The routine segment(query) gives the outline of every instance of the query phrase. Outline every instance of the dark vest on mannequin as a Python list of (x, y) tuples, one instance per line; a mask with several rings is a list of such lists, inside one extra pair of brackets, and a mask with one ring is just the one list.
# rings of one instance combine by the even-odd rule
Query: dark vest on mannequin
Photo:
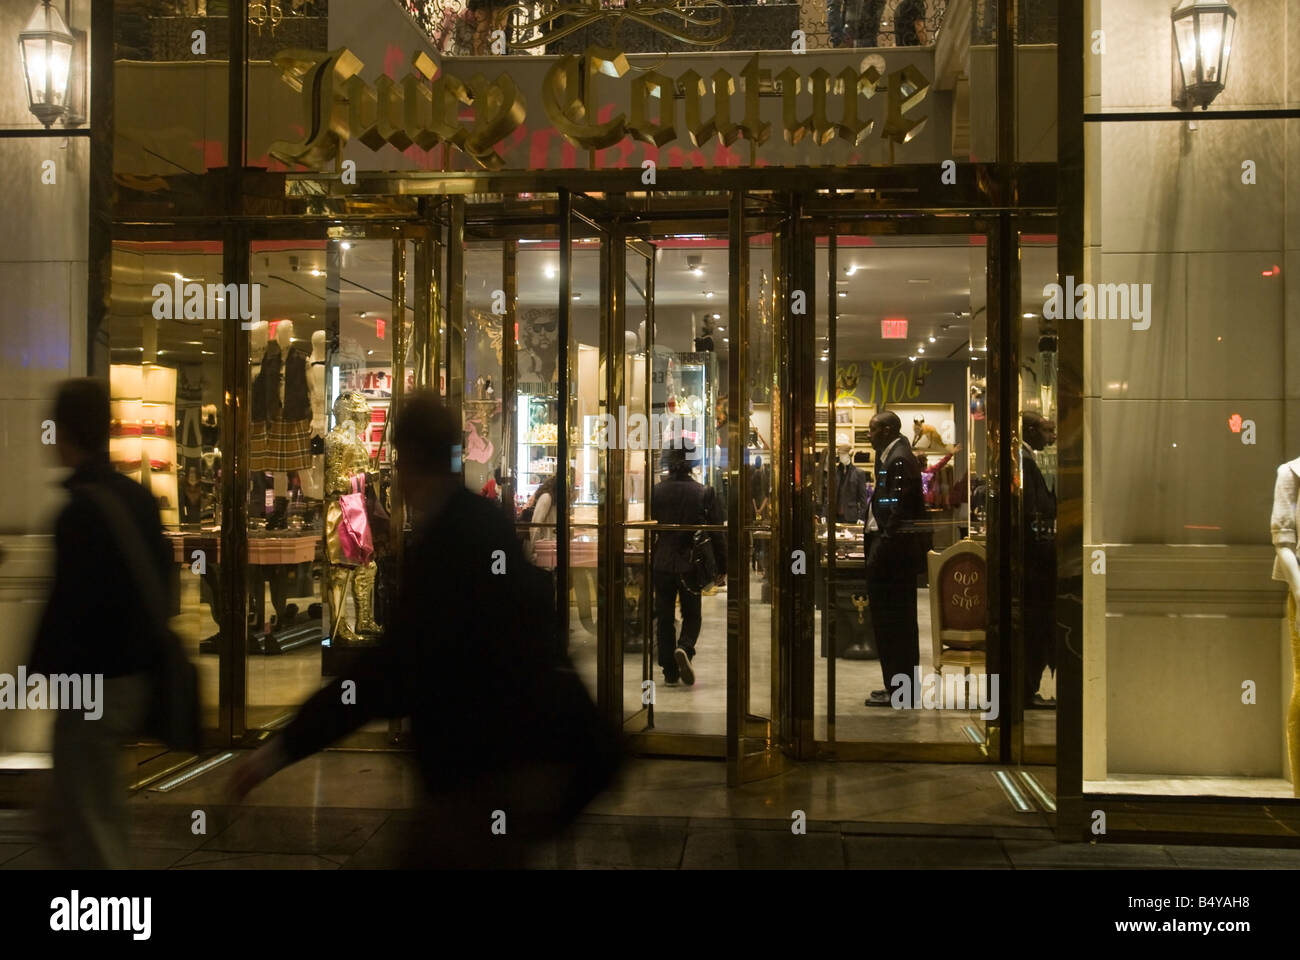
[(254, 423), (269, 420), (295, 421), (312, 419), (308, 390), (308, 370), (310, 363), (310, 354), (297, 344), (290, 346), (288, 359), (284, 366), (284, 400), (282, 406), (279, 389), (282, 363), (280, 343), (273, 341), (267, 345), (259, 371), (252, 384), (250, 418)]

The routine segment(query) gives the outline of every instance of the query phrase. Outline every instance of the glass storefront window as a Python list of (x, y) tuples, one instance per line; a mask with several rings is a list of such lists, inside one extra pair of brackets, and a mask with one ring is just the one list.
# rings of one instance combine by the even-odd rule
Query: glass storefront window
[[(1083, 277), (1058, 277), (1062, 290), (1043, 291), (1044, 315), (1060, 315), (1060, 325), (1082, 325), (1085, 353), (1083, 556), (1070, 558), (1084, 582), (1084, 786), (1089, 793), (1290, 797), (1294, 790), (1286, 722), (1293, 703), (1293, 648), (1285, 575), (1292, 512), (1288, 500), (1296, 442), (1287, 270), (1295, 268), (1296, 212), (1265, 185), (1285, 183), (1287, 164), (1298, 156), (1292, 119), (1219, 120), (1102, 122), (1089, 131), (1085, 186), (1090, 210)], [(1243, 12), (1237, 38), (1245, 46), (1258, 21)], [(1248, 184), (1245, 157), (1260, 186)], [(1187, 189), (1206, 176), (1204, 189)]]
[(142, 484), (154, 496), (175, 561), (173, 587), (177, 601), (170, 622), (199, 671), (204, 728), (217, 728), (222, 564), (219, 533), (223, 438), (231, 434), (221, 422), (223, 322), (208, 310), (208, 289), (221, 281), (223, 258), (220, 242), (118, 242), (112, 252), (112, 298), (109, 323), (111, 351), (108, 380), (111, 401), (110, 461), (115, 469)]

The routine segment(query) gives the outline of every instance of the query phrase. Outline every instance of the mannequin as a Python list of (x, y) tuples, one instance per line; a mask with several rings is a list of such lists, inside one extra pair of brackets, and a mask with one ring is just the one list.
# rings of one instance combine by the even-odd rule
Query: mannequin
[(323, 438), (327, 434), (325, 408), (326, 401), (325, 340), (325, 330), (316, 330), (311, 335), (312, 349), (307, 379), (311, 410), (310, 430), (313, 450), (313, 465), (299, 474), (304, 496), (314, 500), (323, 500), (323, 469), (317, 456), (322, 449)]
[(1278, 467), (1271, 523), (1271, 533), (1276, 555), (1272, 578), (1288, 585), (1288, 618), (1292, 649), (1293, 687), (1287, 715), (1286, 733), (1294, 796), (1300, 799), (1300, 634), (1297, 630), (1297, 607), (1300, 603), (1300, 564), (1296, 557), (1297, 531), (1300, 526), (1300, 458)]
[[(370, 425), (371, 407), (361, 393), (351, 391), (340, 394), (334, 405), (335, 425), (325, 439), (325, 492), (329, 498), (325, 526), (329, 569), (331, 630), (336, 619), (339, 625), (335, 638), (347, 642), (364, 642), (363, 633), (379, 633), (379, 627), (373, 618), (373, 597), (377, 566), (373, 560), (363, 566), (353, 567), (348, 564), (338, 537), (338, 527), (342, 514), (337, 498), (351, 491), (351, 482), (356, 475), (366, 476), (370, 467), (370, 453), (363, 436)], [(345, 592), (350, 568), (352, 572), (352, 594), (356, 611), (355, 628), (348, 625), (345, 617), (338, 616), (346, 601)], [(372, 476), (367, 476), (367, 486), (373, 482)]]
[(308, 356), (305, 346), (293, 343), (293, 323), (285, 320), (278, 323), (274, 342), (268, 343), (252, 388), (250, 419), (256, 424), (265, 423), (261, 444), (254, 443), (250, 465), (253, 471), (275, 473), (276, 496), (274, 513), (268, 523), (268, 528), (283, 526), (290, 486), (297, 486), (299, 471), (310, 467), (311, 408), (308, 393)]

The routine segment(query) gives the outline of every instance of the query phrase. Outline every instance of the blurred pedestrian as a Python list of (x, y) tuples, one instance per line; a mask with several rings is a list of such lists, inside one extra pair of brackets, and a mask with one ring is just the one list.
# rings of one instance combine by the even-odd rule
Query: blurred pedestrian
[(113, 469), (109, 461), (110, 399), (104, 384), (90, 378), (62, 382), (54, 402), (55, 450), (61, 465), (73, 471), (65, 482), (70, 498), (55, 520), (55, 577), (30, 657), (30, 673), (103, 676), (101, 716), (75, 709), (59, 709), (54, 724), (52, 792), (49, 811), (53, 843), (68, 868), (125, 868), (131, 866), (122, 746), (142, 733), (150, 708), (150, 670), (156, 657), (153, 644), (168, 604), (171, 551), (163, 537), (159, 510), (152, 496), (139, 484)]
[(236, 799), (284, 766), (312, 754), (377, 717), (412, 717), (415, 750), (427, 794), (426, 806), (404, 850), (407, 865), (470, 867), (520, 865), (533, 842), (565, 825), (612, 778), (619, 756), (615, 732), (602, 718), (562, 651), (550, 576), (525, 561), (510, 521), (497, 506), (469, 492), (452, 468), (452, 448), (461, 442), (461, 428), (433, 393), (420, 390), (397, 413), (394, 436), (404, 503), (413, 513), (415, 530), (405, 555), (395, 618), (378, 647), (365, 652), (354, 668), (312, 697), (282, 733), (240, 765), (229, 784)]

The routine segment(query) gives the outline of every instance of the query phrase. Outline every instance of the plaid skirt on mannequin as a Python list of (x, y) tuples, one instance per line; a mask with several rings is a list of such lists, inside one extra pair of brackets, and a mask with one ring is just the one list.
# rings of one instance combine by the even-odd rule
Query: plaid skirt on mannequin
[(311, 451), (311, 420), (252, 422), (250, 434), (250, 468), (259, 471), (284, 472), (304, 470), (312, 466)]

